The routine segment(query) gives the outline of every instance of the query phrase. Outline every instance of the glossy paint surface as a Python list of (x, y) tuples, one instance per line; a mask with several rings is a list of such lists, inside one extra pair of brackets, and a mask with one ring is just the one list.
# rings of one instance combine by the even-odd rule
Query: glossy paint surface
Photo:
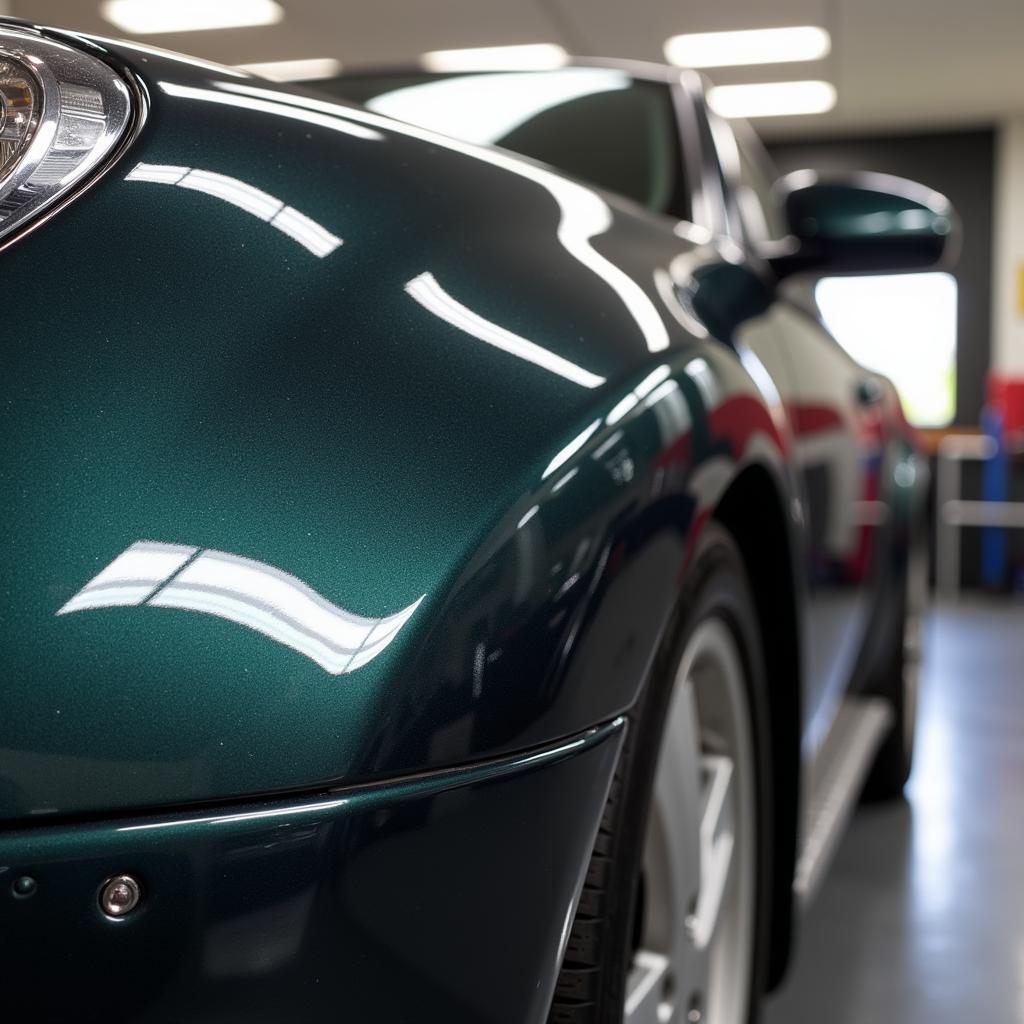
[(894, 507), (903, 489), (898, 485), (900, 456), (890, 438), (891, 388), (857, 364), (828, 336), (820, 321), (800, 309), (779, 303), (763, 321), (743, 336), (761, 354), (774, 346), (786, 363), (772, 378), (779, 383), (792, 433), (790, 456), (798, 474), (804, 523), (806, 594), (804, 648), (804, 694), (808, 717), (803, 743), (811, 755), (827, 735), (837, 708), (857, 676), (863, 652), (873, 652), (872, 630), (889, 627), (885, 617), (896, 614), (882, 599), (898, 573), (891, 561), (908, 518), (906, 509)]
[(339, 785), (463, 763), (528, 748), (610, 719), (632, 703), (668, 613), (695, 533), (741, 468), (756, 461), (770, 471), (789, 515), (786, 422), (729, 346), (711, 339), (702, 318), (726, 307), (748, 317), (762, 314), (764, 285), (713, 246), (531, 163), (216, 70), (124, 47), (152, 99), (143, 133), (115, 167), (59, 215), (3, 252), (6, 300), (0, 482), (9, 514), (2, 544), (7, 716), (0, 732), (0, 813), (10, 820), (117, 811)]
[(947, 198), (925, 187), (898, 177), (861, 172), (846, 178), (820, 180), (814, 171), (798, 171), (787, 176), (781, 183), (788, 220), (800, 245), (791, 260), (784, 258), (779, 269), (785, 274), (809, 266), (821, 272), (892, 272), (933, 267), (943, 262), (954, 263), (959, 251), (959, 221)]
[[(736, 337), (756, 355), (779, 397), (791, 438), (787, 458), (797, 477), (794, 492), (799, 531), (797, 571), (803, 582), (800, 615), (803, 758), (809, 763), (826, 737), (846, 693), (871, 685), (886, 650), (884, 638), (898, 626), (910, 532), (923, 526), (920, 508), (928, 485), (892, 383), (855, 362), (827, 331), (809, 291), (814, 277), (784, 278), (800, 269), (824, 273), (831, 265), (829, 256), (808, 243), (803, 231), (818, 223), (795, 200), (817, 197), (822, 202), (820, 231), (825, 232), (826, 207), (841, 221), (851, 210), (810, 171), (796, 172), (777, 184), (790, 193), (785, 215), (767, 199), (775, 176), (754, 139), (714, 117), (715, 152), (735, 208), (728, 230), (737, 243), (756, 251), (785, 235), (803, 240), (789, 268), (770, 260), (778, 279), (764, 316), (747, 317), (736, 327)], [(862, 173), (859, 188), (838, 189), (838, 197), (859, 200), (863, 231), (871, 230), (870, 208), (883, 215), (878, 247), (864, 253), (863, 269), (888, 272), (903, 267), (900, 246), (884, 230), (896, 227), (884, 211), (907, 210), (908, 194), (923, 194), (936, 204), (946, 204), (947, 228), (956, 217), (943, 197), (905, 180)], [(942, 245), (931, 254), (934, 261), (942, 254)]]
[[(345, 790), (295, 800), (152, 818), (38, 828), (5, 834), (0, 842), (0, 942), (4, 981), (0, 994), (0, 1016), (3, 1020), (164, 1022), (404, 1020), (530, 1024), (544, 1020), (560, 958), (566, 921), (572, 913), (623, 734), (622, 721), (530, 755), (379, 788)], [(138, 909), (118, 921), (103, 915), (96, 894), (105, 878), (126, 872), (139, 878), (143, 894)], [(16, 880), (28, 877), (35, 883), (31, 895), (16, 895)]]
[[(831, 446), (806, 445), (820, 332), (801, 355), (769, 277), (731, 240), (602, 194), (537, 164), (223, 70), (126, 44), (109, 53), (132, 68), (149, 98), (146, 123), (128, 151), (85, 194), (2, 252), (7, 320), (0, 334), (0, 490), (7, 516), (0, 542), (6, 714), (0, 724), (0, 958), (15, 979), (6, 1004), (69, 1019), (110, 1020), (108, 964), (125, 964), (122, 1020), (430, 1019), (517, 1022), (542, 1020), (619, 747), (620, 721), (646, 679), (701, 529), (743, 477), (769, 481), (742, 515), (751, 552), (770, 536), (798, 598), (781, 644), (818, 635), (801, 588), (839, 582), (864, 605), (892, 565), (880, 542), (860, 561), (852, 495), (876, 472), (887, 419), (870, 435), (846, 436), (850, 368), (823, 397)], [(791, 789), (774, 795), (795, 821), (798, 729), (814, 722), (830, 688), (812, 657), (771, 682), (786, 692)], [(102, 879), (127, 871), (142, 878), (144, 907), (123, 922), (105, 920), (95, 900)], [(842, 543), (829, 548), (815, 531), (832, 515), (842, 520)], [(821, 463), (828, 491), (821, 516), (807, 480)], [(817, 576), (824, 556), (855, 572)], [(789, 878), (782, 877), (777, 905), (788, 914)], [(761, 578), (758, 597), (790, 591)], [(55, 963), (67, 988), (44, 984)]]

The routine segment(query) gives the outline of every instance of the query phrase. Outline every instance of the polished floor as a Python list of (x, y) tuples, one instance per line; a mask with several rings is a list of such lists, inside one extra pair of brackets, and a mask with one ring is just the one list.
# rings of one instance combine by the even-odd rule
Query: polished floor
[(816, 902), (802, 923), (798, 954), (788, 980), (766, 1009), (765, 1024), (1022, 1024), (1024, 1020), (1024, 602), (975, 602), (934, 610), (929, 621), (915, 767), (905, 803), (859, 809)]

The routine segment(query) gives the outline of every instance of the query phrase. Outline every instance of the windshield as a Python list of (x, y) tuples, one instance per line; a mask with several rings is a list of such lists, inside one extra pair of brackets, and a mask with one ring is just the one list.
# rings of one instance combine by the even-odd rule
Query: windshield
[(618, 68), (574, 67), (553, 71), (456, 74), (352, 75), (317, 84), (320, 89), (360, 103), (379, 113), (473, 143), (498, 146), (546, 163), (573, 177), (634, 200), (652, 210), (685, 217), (678, 139), (671, 93), (665, 84), (637, 80)]

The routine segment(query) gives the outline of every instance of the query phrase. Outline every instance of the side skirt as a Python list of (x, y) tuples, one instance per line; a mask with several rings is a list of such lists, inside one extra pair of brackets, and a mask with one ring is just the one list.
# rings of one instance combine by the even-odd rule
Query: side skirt
[(794, 892), (799, 906), (804, 907), (813, 899), (827, 871), (856, 803), (876, 753), (893, 723), (893, 711), (884, 699), (875, 697), (848, 697), (843, 701), (829, 734), (811, 767), (800, 849), (794, 881)]

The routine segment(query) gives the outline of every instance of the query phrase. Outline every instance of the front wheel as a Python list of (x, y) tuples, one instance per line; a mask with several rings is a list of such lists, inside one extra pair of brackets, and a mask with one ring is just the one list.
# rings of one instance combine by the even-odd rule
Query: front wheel
[(671, 632), (644, 693), (634, 710), (571, 933), (549, 1020), (561, 1024), (685, 1024), (747, 1024), (755, 1018), (763, 974), (768, 866), (769, 757), (762, 649), (753, 604), (740, 557), (729, 535), (715, 524), (706, 527)]

